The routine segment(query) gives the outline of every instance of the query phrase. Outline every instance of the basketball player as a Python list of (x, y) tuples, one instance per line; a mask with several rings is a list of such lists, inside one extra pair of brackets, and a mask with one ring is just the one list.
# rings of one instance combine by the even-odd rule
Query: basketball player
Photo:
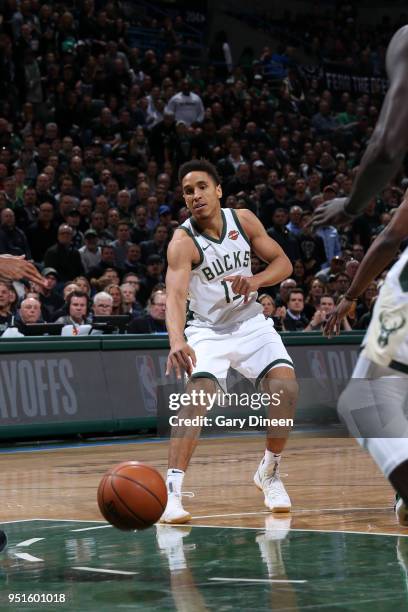
[[(273, 322), (262, 315), (262, 307), (257, 301), (257, 290), (263, 286), (276, 285), (289, 276), (292, 270), (292, 265), (280, 246), (268, 236), (261, 222), (248, 210), (221, 209), (220, 201), (222, 191), (216, 170), (209, 162), (203, 160), (186, 162), (179, 170), (179, 179), (182, 184), (184, 199), (191, 215), (175, 232), (168, 248), (168, 269), (166, 278), (167, 306), (166, 320), (171, 350), (167, 362), (167, 375), (173, 368), (180, 379), (184, 370), (189, 377), (188, 391), (217, 393), (217, 384), (223, 387), (230, 366), (254, 381), (270, 394), (280, 392), (280, 401), (278, 408), (270, 408), (270, 413), (283, 418), (293, 417), (297, 396), (297, 386), (292, 361), (273, 327)], [(186, 523), (192, 517), (182, 506), (181, 495), (183, 478), (198, 440), (200, 427), (180, 427), (172, 430), (169, 453), (169, 468), (167, 476), (168, 503), (161, 521), (168, 523)], [(254, 477), (255, 485), (263, 491), (266, 507), (273, 512), (290, 512), (291, 503), (279, 475), (279, 464), (288, 433), (286, 428), (275, 437), (268, 431), (265, 454)], [(268, 264), (265, 270), (253, 276), (250, 269), (251, 249)], [(206, 414), (206, 405), (195, 406), (191, 404), (178, 414), (179, 418)], [(187, 295), (192, 316), (185, 331)]]
[[(339, 399), (338, 410), (350, 430), (368, 450), (400, 496), (396, 506), (397, 517), (401, 525), (408, 525), (408, 424), (403, 411), (408, 381), (408, 249), (405, 249), (400, 258), (388, 273), (375, 305), (371, 322), (363, 343), (364, 347), (354, 370), (353, 377)], [(376, 196), (394, 176), (400, 167), (408, 148), (408, 27), (404, 26), (397, 31), (389, 45), (386, 56), (386, 66), (390, 84), (377, 124), (363, 157), (349, 198), (337, 198), (327, 202), (317, 209), (312, 222), (316, 226), (345, 223), (362, 212), (372, 198)], [(397, 250), (401, 240), (408, 235), (408, 221), (407, 204), (405, 200), (395, 219), (371, 247), (345, 298), (350, 303), (391, 260)], [(329, 334), (337, 325), (338, 313), (346, 311), (344, 301), (326, 330)]]
[[(24, 259), (24, 256), (14, 256), (3, 254), (5, 255), (0, 255), (0, 277), (6, 280), (19, 280), (22, 278), (26, 278), (43, 286), (45, 280), (36, 269), (34, 265)], [(4, 531), (0, 530), (0, 553), (7, 545), (7, 537)]]

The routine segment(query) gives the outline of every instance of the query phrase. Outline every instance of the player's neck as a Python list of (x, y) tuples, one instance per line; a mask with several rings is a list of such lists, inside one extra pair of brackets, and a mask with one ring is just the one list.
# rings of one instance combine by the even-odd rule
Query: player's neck
[(198, 221), (198, 220), (194, 218), (194, 224), (200, 233), (204, 233), (216, 239), (220, 239), (222, 235), (224, 226), (224, 217), (220, 209), (207, 219)]

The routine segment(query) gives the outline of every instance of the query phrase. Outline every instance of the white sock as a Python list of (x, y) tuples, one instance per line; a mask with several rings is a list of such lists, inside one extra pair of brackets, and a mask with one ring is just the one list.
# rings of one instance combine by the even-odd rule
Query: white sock
[(265, 452), (263, 460), (263, 465), (264, 467), (275, 466), (275, 464), (279, 464), (281, 459), (281, 454), (276, 454), (272, 451), (265, 449)]
[(182, 485), (185, 474), (184, 470), (174, 469), (168, 469), (166, 483), (168, 494), (181, 494)]

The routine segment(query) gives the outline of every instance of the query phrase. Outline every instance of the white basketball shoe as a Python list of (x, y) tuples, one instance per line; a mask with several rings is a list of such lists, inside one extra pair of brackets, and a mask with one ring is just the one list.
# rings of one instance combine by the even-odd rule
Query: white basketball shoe
[(177, 524), (183, 524), (189, 522), (191, 519), (191, 514), (183, 508), (182, 503), (182, 496), (193, 497), (194, 494), (188, 493), (178, 493), (174, 492), (168, 494), (168, 499), (166, 507), (164, 512), (160, 519), (160, 523)]
[(254, 483), (264, 494), (264, 503), (267, 508), (273, 512), (282, 513), (291, 511), (291, 501), (280, 478), (279, 467), (278, 461), (271, 465), (267, 466), (264, 465), (264, 460), (262, 460), (254, 476)]
[(403, 499), (397, 494), (396, 498), (395, 511), (396, 517), (400, 525), (406, 527), (408, 526), (408, 509)]

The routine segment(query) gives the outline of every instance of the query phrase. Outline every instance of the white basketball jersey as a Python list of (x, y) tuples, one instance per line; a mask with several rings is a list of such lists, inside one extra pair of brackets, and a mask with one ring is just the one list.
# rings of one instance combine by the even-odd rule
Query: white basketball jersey
[(192, 270), (189, 288), (189, 317), (188, 324), (197, 326), (226, 327), (231, 324), (244, 321), (262, 312), (262, 307), (257, 301), (257, 293), (253, 291), (245, 305), (243, 296), (232, 293), (231, 282), (223, 279), (231, 275), (252, 276), (251, 267), (251, 250), (249, 240), (240, 223), (236, 212), (232, 209), (221, 209), (223, 224), (222, 234), (219, 240), (200, 231), (193, 219), (188, 219), (180, 226), (193, 240), (200, 254), (200, 261)]

